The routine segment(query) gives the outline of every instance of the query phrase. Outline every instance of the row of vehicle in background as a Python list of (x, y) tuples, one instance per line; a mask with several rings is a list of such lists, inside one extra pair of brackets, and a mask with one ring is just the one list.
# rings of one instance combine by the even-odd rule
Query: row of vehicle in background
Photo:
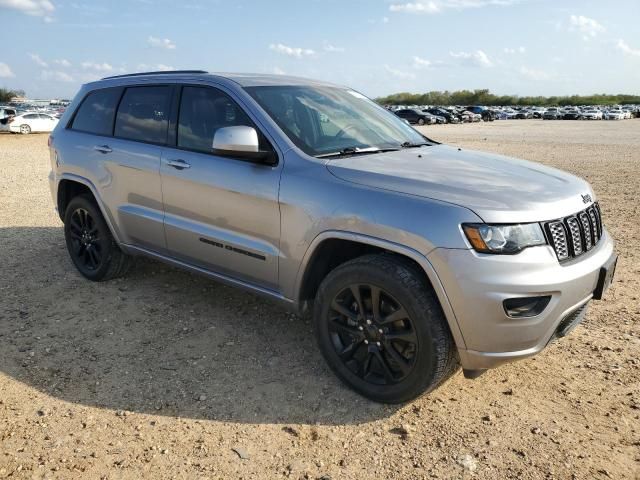
[(495, 113), (483, 107), (474, 106), (466, 107), (425, 107), (415, 107), (391, 109), (396, 115), (412, 124), (424, 125), (454, 123), (468, 123), (484, 121), (492, 121), (496, 119)]
[(5, 132), (26, 134), (38, 132), (50, 132), (55, 128), (60, 118), (54, 114), (43, 111), (21, 111), (13, 107), (5, 106), (0, 106), (0, 132)]
[(412, 124), (425, 125), (449, 123), (458, 123), (501, 120), (524, 119), (591, 120), (619, 120), (636, 117), (640, 117), (640, 106), (636, 105), (614, 106), (548, 107), (516, 107), (502, 106), (496, 107), (474, 106), (439, 106), (419, 105), (403, 106), (392, 105), (385, 107)]

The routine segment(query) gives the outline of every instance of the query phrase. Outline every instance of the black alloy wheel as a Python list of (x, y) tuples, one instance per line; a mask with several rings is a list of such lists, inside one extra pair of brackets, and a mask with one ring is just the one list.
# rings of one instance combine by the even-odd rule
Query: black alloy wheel
[(330, 307), (330, 320), (328, 326), (334, 349), (345, 366), (356, 375), (368, 383), (379, 385), (395, 384), (405, 379), (414, 367), (418, 349), (418, 339), (407, 310), (394, 298), (379, 286), (368, 284), (353, 284), (339, 292), (332, 301)]

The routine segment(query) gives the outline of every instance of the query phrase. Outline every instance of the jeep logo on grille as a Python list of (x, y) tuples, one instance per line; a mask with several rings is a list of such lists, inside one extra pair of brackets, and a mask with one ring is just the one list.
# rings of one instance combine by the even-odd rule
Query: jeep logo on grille
[(583, 194), (585, 195), (581, 195), (583, 202), (583, 203), (587, 204), (593, 201), (590, 195), (588, 194)]

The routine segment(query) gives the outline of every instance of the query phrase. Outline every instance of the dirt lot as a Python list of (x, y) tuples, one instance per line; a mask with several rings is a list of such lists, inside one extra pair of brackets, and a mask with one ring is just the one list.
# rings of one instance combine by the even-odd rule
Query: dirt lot
[(46, 179), (49, 168), (45, 135), (0, 135), (0, 478), (219, 478), (402, 479), (425, 478), (601, 479), (640, 478), (640, 265), (638, 249), (640, 230), (640, 119), (620, 122), (560, 122), (520, 121), (424, 128), (435, 139), (467, 147), (518, 156), (563, 168), (588, 179), (599, 196), (607, 226), (617, 241), (620, 258), (616, 281), (604, 302), (594, 303), (582, 327), (535, 358), (491, 371), (474, 382), (457, 375), (434, 393), (404, 406), (390, 407), (368, 402), (341, 385), (325, 366), (315, 345), (310, 324), (257, 297), (142, 259), (129, 277), (103, 284), (91, 284), (74, 271), (65, 251), (61, 223), (54, 212)]

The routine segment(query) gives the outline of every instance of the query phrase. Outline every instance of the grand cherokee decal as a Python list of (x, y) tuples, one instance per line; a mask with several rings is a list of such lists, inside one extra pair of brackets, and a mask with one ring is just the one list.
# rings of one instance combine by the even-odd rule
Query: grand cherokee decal
[(204, 243), (220, 248), (237, 253), (261, 260), (266, 262), (266, 256), (261, 255), (238, 248), (231, 245), (225, 245), (219, 242), (204, 238), (200, 236), (199, 240)]

